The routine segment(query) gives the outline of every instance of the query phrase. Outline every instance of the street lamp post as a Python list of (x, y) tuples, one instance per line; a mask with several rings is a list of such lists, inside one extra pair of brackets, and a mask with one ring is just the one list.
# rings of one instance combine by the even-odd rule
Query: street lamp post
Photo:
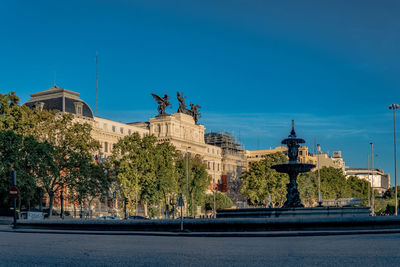
[(371, 181), (370, 165), (370, 156), (368, 153), (368, 206), (371, 207), (370, 189), (371, 183), (370, 185)]
[(395, 112), (399, 107), (399, 105), (397, 104), (391, 104), (388, 108), (393, 110), (394, 134), (394, 158), (395, 176), (395, 216), (398, 216), (398, 208), (397, 191), (397, 166), (396, 157), (397, 159), (396, 150), (396, 131), (395, 116)]
[(317, 152), (318, 154), (317, 159), (318, 163), (317, 161), (318, 167), (318, 206), (322, 207), (321, 190), (320, 173), (320, 160), (319, 162), (320, 154), (320, 144), (317, 144)]
[(374, 173), (373, 161), (374, 157), (373, 146), (373, 142), (370, 143), (371, 147), (371, 162), (372, 176), (371, 187), (372, 195), (371, 193), (372, 197), (372, 216), (376, 215), (375, 214), (374, 209), (374, 188), (373, 184), (374, 180), (374, 175), (373, 171)]
[(63, 191), (61, 188), (60, 197), (61, 206), (60, 217), (62, 219), (64, 219), (64, 200)]
[(216, 218), (216, 191), (215, 180), (216, 182), (215, 175), (215, 162), (213, 162), (213, 172), (214, 176), (213, 183), (213, 204), (214, 218)]
[(189, 185), (188, 187), (189, 181), (189, 176), (188, 157), (188, 149), (192, 148), (189, 146), (190, 147), (186, 147), (186, 203), (187, 201), (186, 210), (186, 216), (189, 216), (189, 208), (188, 210), (189, 204)]

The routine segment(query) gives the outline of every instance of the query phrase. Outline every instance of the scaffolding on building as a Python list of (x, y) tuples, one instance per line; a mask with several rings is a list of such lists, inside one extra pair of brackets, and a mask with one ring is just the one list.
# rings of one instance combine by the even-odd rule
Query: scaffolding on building
[(233, 155), (242, 153), (243, 152), (242, 145), (231, 134), (227, 132), (211, 132), (205, 134), (205, 143), (211, 145), (217, 146), (221, 148), (223, 153), (226, 154), (233, 154)]

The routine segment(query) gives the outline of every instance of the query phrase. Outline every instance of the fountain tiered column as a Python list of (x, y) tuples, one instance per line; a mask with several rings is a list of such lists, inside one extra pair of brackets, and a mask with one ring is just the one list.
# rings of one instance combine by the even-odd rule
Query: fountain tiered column
[(287, 201), (285, 202), (283, 208), (305, 207), (301, 202), (300, 195), (297, 185), (297, 177), (299, 173), (308, 172), (313, 168), (317, 167), (313, 164), (299, 163), (298, 160), (298, 152), (299, 144), (305, 143), (305, 139), (297, 138), (294, 126), (294, 122), (292, 119), (292, 129), (288, 138), (284, 139), (281, 143), (287, 145), (288, 151), (289, 162), (285, 163), (277, 164), (270, 167), (274, 169), (278, 172), (282, 173), (286, 173), (289, 175), (290, 181), (287, 185)]

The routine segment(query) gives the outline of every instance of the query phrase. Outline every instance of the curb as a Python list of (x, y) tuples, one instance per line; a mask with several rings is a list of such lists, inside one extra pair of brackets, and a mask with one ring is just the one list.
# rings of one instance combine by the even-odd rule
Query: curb
[(28, 229), (24, 230), (20, 229), (0, 229), (0, 232), (19, 233), (51, 234), (97, 235), (111, 235), (144, 236), (174, 237), (295, 237), (318, 236), (352, 235), (382, 234), (400, 234), (400, 229), (374, 230), (358, 230), (336, 231), (289, 231), (273, 232), (275, 231), (267, 232), (149, 232), (115, 231), (74, 231), (52, 230), (32, 230)]

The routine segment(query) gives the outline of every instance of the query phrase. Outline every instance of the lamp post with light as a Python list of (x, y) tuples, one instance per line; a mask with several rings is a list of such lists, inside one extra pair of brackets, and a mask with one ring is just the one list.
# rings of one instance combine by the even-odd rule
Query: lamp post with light
[(187, 201), (186, 210), (186, 216), (189, 216), (189, 208), (188, 210), (189, 204), (189, 173), (189, 169), (188, 165), (189, 165), (188, 153), (188, 149), (192, 148), (189, 146), (187, 147), (186, 148), (186, 203)]
[(320, 171), (320, 144), (317, 144), (317, 148), (318, 158), (317, 156), (318, 164), (317, 162), (318, 166), (318, 206), (321, 207), (322, 205), (321, 188)]
[(396, 131), (395, 116), (395, 112), (399, 107), (399, 105), (397, 104), (392, 104), (388, 107), (393, 110), (393, 114), (394, 132), (394, 158), (395, 176), (395, 216), (398, 216), (398, 208), (397, 191), (397, 166), (396, 157), (397, 159), (396, 152)]
[(373, 146), (373, 142), (370, 142), (371, 148), (371, 161), (372, 177), (371, 185), (372, 197), (372, 208), (371, 212), (372, 216), (375, 216), (374, 205), (374, 188), (373, 184), (374, 180), (374, 172), (373, 161), (374, 157)]

